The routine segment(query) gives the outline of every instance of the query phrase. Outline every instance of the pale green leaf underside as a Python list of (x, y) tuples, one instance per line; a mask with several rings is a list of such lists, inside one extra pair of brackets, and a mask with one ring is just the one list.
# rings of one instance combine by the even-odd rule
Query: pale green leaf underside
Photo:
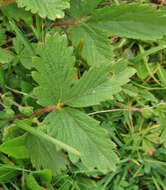
[(74, 74), (74, 69), (73, 67), (75, 58), (72, 55), (72, 48), (68, 47), (66, 36), (61, 36), (58, 34), (53, 35), (55, 36), (47, 36), (45, 44), (40, 44), (37, 53), (40, 57), (34, 57), (33, 62), (34, 66), (37, 70), (38, 71), (33, 73), (33, 77), (39, 85), (34, 91), (34, 93), (39, 99), (39, 103), (43, 106), (49, 106), (56, 105), (59, 103), (64, 101), (68, 96), (69, 90), (73, 80)]
[(166, 35), (166, 13), (161, 11), (159, 11), (154, 7), (148, 5), (128, 4), (122, 4), (119, 6), (111, 6), (96, 10), (96, 12), (87, 22), (92, 25), (101, 29), (109, 35), (110, 34), (118, 36), (125, 37), (150, 40), (158, 39), (162, 38), (165, 33)]
[(104, 63), (109, 63), (112, 61), (113, 57), (112, 46), (111, 48), (110, 40), (108, 39), (106, 34), (100, 30), (90, 25), (83, 23), (85, 24), (83, 24), (72, 26), (69, 32), (71, 36), (72, 43), (77, 47), (80, 43), (81, 39), (84, 41), (81, 54), (84, 59), (87, 60), (88, 64), (91, 65), (100, 65)]
[[(110, 141), (107, 137), (107, 133), (104, 129), (100, 127), (98, 122), (85, 114), (77, 110), (69, 108), (66, 108), (62, 110), (57, 110), (52, 112), (46, 117), (44, 121), (48, 126), (48, 134), (53, 136), (65, 143), (73, 147), (78, 150), (81, 154), (81, 159), (84, 165), (90, 170), (96, 168), (102, 172), (107, 172), (111, 170), (115, 170), (118, 159), (116, 155), (113, 150), (115, 147), (114, 143)], [(77, 162), (80, 157), (76, 155), (69, 153), (69, 156), (72, 162)]]
[(27, 143), (26, 143), (29, 153), (33, 165), (38, 169), (44, 168), (45, 169), (50, 169), (54, 172), (52, 173), (57, 173), (58, 171), (62, 169), (66, 169), (67, 160), (61, 152), (57, 152), (55, 145), (52, 144), (45, 141), (40, 138), (37, 137), (30, 134), (27, 137)]
[(57, 18), (61, 18), (64, 17), (64, 9), (69, 8), (69, 1), (67, 0), (16, 0), (16, 1), (20, 7), (25, 7), (26, 10), (30, 10), (33, 13), (38, 13), (42, 18), (48, 17), (48, 18), (53, 20)]
[(112, 73), (110, 68), (110, 72), (112, 75), (112, 77), (110, 76), (108, 71), (109, 67), (105, 66), (101, 66), (99, 67), (94, 67), (92, 68), (86, 73), (83, 76), (78, 82), (71, 90), (71, 92), (69, 98), (65, 103), (71, 106), (76, 107), (83, 107), (95, 105), (100, 104), (102, 100), (103, 101), (107, 100), (112, 99), (112, 96), (117, 93), (121, 90), (121, 86), (128, 82), (130, 77), (136, 72), (135, 69), (129, 67), (117, 73)]

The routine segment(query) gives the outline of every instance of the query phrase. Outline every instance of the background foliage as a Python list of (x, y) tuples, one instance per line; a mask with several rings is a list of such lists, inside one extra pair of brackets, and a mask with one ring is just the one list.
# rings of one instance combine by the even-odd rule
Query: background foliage
[(0, 136), (0, 183), (3, 189), (43, 190), (51, 190), (55, 189), (62, 190), (136, 190), (140, 189), (151, 190), (166, 190), (166, 173), (166, 84), (166, 37), (166, 2), (158, 0), (154, 1), (144, 0), (135, 1), (75, 0), (15, 0), (0, 0), (0, 7)]

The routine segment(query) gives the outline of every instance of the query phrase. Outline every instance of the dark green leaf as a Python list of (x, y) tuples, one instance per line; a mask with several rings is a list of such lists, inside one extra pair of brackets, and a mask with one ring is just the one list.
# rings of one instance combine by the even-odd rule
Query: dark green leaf
[(96, 12), (88, 21), (88, 23), (101, 29), (109, 35), (114, 35), (124, 37), (140, 39), (149, 40), (159, 39), (163, 37), (164, 34), (166, 34), (166, 24), (165, 26), (166, 21), (165, 12), (160, 11), (156, 9), (157, 8), (152, 6), (141, 4), (141, 5), (133, 3), (134, 4), (127, 4), (123, 3), (119, 6), (115, 6), (115, 5), (96, 10)]

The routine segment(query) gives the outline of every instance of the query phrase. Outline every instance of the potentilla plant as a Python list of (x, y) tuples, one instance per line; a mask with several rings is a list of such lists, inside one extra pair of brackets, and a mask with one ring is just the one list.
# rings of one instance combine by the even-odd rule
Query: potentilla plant
[[(162, 38), (166, 33), (166, 11), (161, 11), (150, 5), (141, 3), (120, 3), (116, 1), (112, 3), (96, 0), (46, 0), (19, 0), (13, 1), (8, 0), (0, 2), (1, 18), (4, 18), (4, 22), (8, 31), (16, 36), (13, 40), (14, 51), (7, 50), (2, 46), (0, 49), (1, 77), (0, 82), (2, 91), (1, 96), (2, 103), (1, 104), (4, 108), (1, 121), (9, 123), (5, 135), (9, 135), (13, 138), (8, 138), (4, 137), (3, 143), (0, 147), (0, 151), (15, 158), (26, 159), (30, 159), (33, 165), (38, 169), (49, 169), (54, 173), (65, 169), (70, 161), (74, 164), (81, 162), (89, 171), (96, 170), (105, 174), (111, 171), (115, 171), (120, 160), (116, 152), (116, 145), (109, 137), (107, 130), (100, 126), (100, 122), (86, 113), (86, 108), (100, 104), (105, 101), (113, 99), (114, 95), (118, 94), (124, 86), (136, 72), (136, 70), (122, 61), (117, 61), (111, 41), (109, 37), (114, 36), (145, 40), (154, 40)], [(8, 86), (9, 81), (2, 76), (6, 69), (5, 65), (9, 63), (17, 68), (17, 64), (21, 64), (22, 70), (17, 70), (14, 72), (26, 72), (28, 77), (31, 78), (31, 84), (29, 85), (22, 82), (23, 95), (27, 95), (28, 99), (33, 99), (23, 106), (19, 99), (14, 100), (10, 93), (6, 93), (6, 89), (11, 90)], [(21, 28), (21, 22), (24, 22), (27, 28)], [(25, 35), (31, 31), (32, 35)], [(1, 37), (5, 38), (4, 32)], [(80, 64), (77, 59), (82, 60)]]

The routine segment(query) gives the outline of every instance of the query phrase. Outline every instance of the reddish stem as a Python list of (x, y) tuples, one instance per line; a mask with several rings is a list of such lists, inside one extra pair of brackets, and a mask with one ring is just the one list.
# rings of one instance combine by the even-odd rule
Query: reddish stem
[[(130, 107), (128, 110), (131, 111), (143, 112), (145, 110), (141, 108)], [(116, 104), (117, 106), (121, 108), (125, 107), (125, 106), (120, 104)]]
[(52, 23), (49, 25), (54, 26), (65, 26), (78, 24), (78, 21), (72, 20), (74, 21), (68, 22), (62, 22)]
[(48, 112), (54, 110), (58, 108), (60, 108), (60, 106), (58, 105), (53, 105), (55, 106), (48, 107), (38, 110), (35, 111), (33, 115), (35, 115)]
[(0, 119), (1, 120), (8, 121), (21, 118), (26, 117), (24, 114), (19, 114), (21, 115), (18, 115), (12, 118), (4, 118)]
[[(31, 116), (33, 117), (39, 114), (49, 112), (56, 109), (60, 108), (62, 105), (63, 104), (60, 104), (56, 105), (48, 107), (38, 110), (34, 111), (33, 115)], [(10, 121), (11, 120), (23, 118), (26, 118), (27, 116), (23, 114), (19, 114), (21, 115), (18, 115), (12, 118), (4, 118), (0, 119), (1, 120)]]

